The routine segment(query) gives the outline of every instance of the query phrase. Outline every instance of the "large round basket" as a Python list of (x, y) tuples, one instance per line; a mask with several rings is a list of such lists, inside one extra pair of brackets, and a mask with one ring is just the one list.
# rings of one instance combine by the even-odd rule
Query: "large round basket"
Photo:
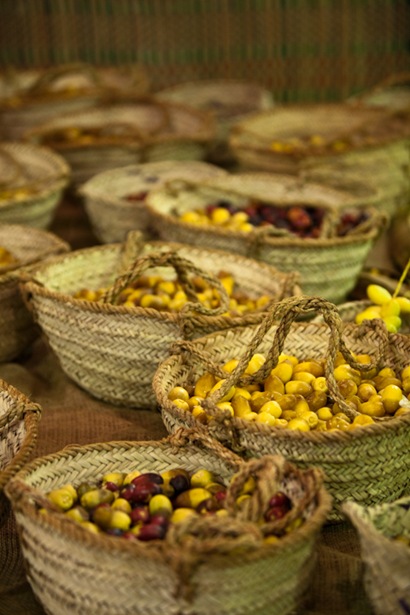
[(31, 344), (39, 333), (39, 329), (25, 303), (20, 291), (20, 280), (27, 267), (44, 261), (49, 257), (69, 251), (70, 248), (68, 244), (50, 232), (19, 225), (0, 224), (0, 246), (10, 252), (16, 259), (15, 263), (6, 267), (0, 267), (0, 361), (5, 362), (13, 360), (30, 348)]
[(192, 160), (181, 161), (175, 160), (169, 160), (128, 166), (110, 170), (97, 174), (80, 187), (79, 192), (85, 199), (85, 208), (95, 235), (103, 243), (121, 242), (125, 240), (129, 231), (139, 230), (149, 239), (152, 235), (149, 224), (149, 216), (145, 203), (145, 199), (149, 191), (167, 181), (178, 178), (185, 180), (210, 177), (225, 174), (223, 169), (202, 161)]
[[(341, 504), (348, 498), (364, 505), (393, 501), (404, 494), (410, 487), (408, 468), (409, 461), (410, 413), (377, 421), (373, 424), (346, 430), (304, 431), (249, 420), (223, 410), (216, 405), (233, 386), (241, 386), (243, 370), (254, 353), (263, 353), (268, 362), (249, 379), (255, 385), (262, 383), (278, 360), (280, 353), (296, 356), (300, 361), (325, 358), (325, 376), (331, 400), (336, 400), (342, 411), (353, 418), (358, 412), (342, 399), (333, 374), (334, 360), (340, 350), (348, 363), (360, 367), (350, 353), (367, 354), (380, 366), (391, 366), (397, 374), (409, 361), (410, 342), (408, 336), (387, 334), (387, 330), (369, 326), (342, 325), (336, 306), (317, 298), (293, 298), (277, 304), (258, 328), (254, 326), (212, 334), (191, 342), (181, 343), (180, 351), (164, 361), (155, 374), (153, 385), (166, 427), (171, 432), (179, 426), (198, 426), (202, 421), (191, 412), (179, 408), (167, 397), (174, 386), (182, 386), (190, 390), (201, 375), (209, 371), (225, 381), (212, 398), (198, 401), (211, 417), (203, 426), (212, 436), (246, 457), (255, 457), (266, 454), (280, 454), (301, 467), (318, 466), (323, 470), (327, 487), (333, 498), (334, 505), (330, 518), (336, 521), (342, 519)], [(292, 322), (295, 318), (313, 311), (322, 311), (327, 324), (307, 322)], [(228, 376), (220, 368), (231, 359), (241, 359), (241, 364)]]
[[(250, 118), (238, 123), (232, 128), (229, 143), (236, 160), (244, 167), (286, 173), (298, 174), (306, 168), (343, 160), (354, 160), (358, 167), (384, 155), (386, 161), (394, 162), (399, 169), (404, 164), (408, 170), (410, 153), (408, 146), (409, 125), (408, 118), (399, 116), (377, 107), (355, 106), (345, 103), (329, 103), (327, 104), (297, 105), (278, 107), (263, 113), (255, 114)], [(391, 182), (396, 181), (393, 175)]]
[[(263, 313), (262, 309), (235, 317), (226, 315), (227, 308), (206, 309), (189, 294), (189, 285), (184, 279), (191, 274), (205, 276), (213, 287), (222, 287), (215, 276), (221, 269), (232, 274), (240, 289), (253, 299), (265, 294), (275, 299), (293, 295), (295, 291), (295, 275), (282, 273), (272, 267), (234, 254), (168, 243), (138, 243), (133, 239), (127, 244), (110, 244), (76, 251), (37, 268), (25, 288), (36, 320), (47, 336), (65, 372), (81, 387), (97, 397), (109, 402), (144, 408), (155, 408), (155, 399), (152, 389), (152, 379), (159, 362), (168, 355), (171, 345), (177, 340), (195, 337), (214, 331), (259, 321)], [(180, 312), (160, 311), (151, 307), (114, 305), (120, 291), (143, 273), (149, 271), (180, 280), (186, 288), (190, 301), (189, 306)], [(96, 289), (107, 288), (106, 303), (73, 298), (74, 293), (82, 289)]]
[(188, 81), (171, 86), (156, 93), (156, 98), (167, 101), (183, 103), (187, 101), (194, 107), (206, 110), (212, 113), (215, 119), (217, 127), (217, 134), (209, 154), (209, 159), (216, 163), (222, 164), (232, 161), (232, 155), (229, 151), (227, 143), (230, 129), (233, 124), (256, 112), (267, 110), (273, 107), (274, 102), (272, 93), (258, 84), (236, 80), (214, 79), (210, 80)]
[[(358, 208), (362, 211), (366, 210), (368, 195), (364, 202), (351, 194), (289, 176), (260, 173), (251, 173), (212, 178), (206, 181), (168, 182), (148, 195), (147, 204), (153, 230), (162, 238), (173, 241), (232, 251), (268, 263), (284, 271), (299, 271), (302, 291), (307, 295), (320, 296), (336, 303), (343, 301), (354, 286), (366, 259), (384, 224), (384, 214), (376, 210), (368, 211), (368, 220), (343, 236), (337, 236), (336, 230), (342, 211)], [(223, 226), (191, 224), (180, 219), (181, 215), (189, 211), (201, 210), (214, 203), (227, 202), (240, 209), (246, 208), (251, 201), (263, 204), (273, 208), (305, 207), (327, 212), (318, 238), (302, 237), (272, 225), (256, 227), (249, 231), (232, 230)]]
[(141, 66), (96, 67), (85, 63), (57, 65), (45, 70), (10, 70), (0, 75), (0, 132), (4, 139), (15, 140), (21, 139), (26, 131), (49, 120), (53, 117), (87, 108), (103, 100), (112, 100), (125, 95), (137, 97), (147, 93), (150, 86), (147, 74)]
[(3, 142), (0, 147), (0, 223), (7, 223), (22, 224), (42, 229), (46, 229), (51, 225), (56, 209), (60, 202), (65, 188), (69, 184), (70, 171), (69, 167), (63, 158), (48, 148), (30, 144)]
[[(356, 529), (360, 540), (361, 548), (361, 555), (364, 562), (364, 580), (366, 590), (376, 615), (396, 615), (400, 612), (404, 614), (410, 611), (410, 547), (409, 543), (410, 535), (410, 498), (408, 495), (394, 502), (371, 507), (365, 507), (352, 502), (346, 503), (342, 508)], [(400, 539), (407, 539), (407, 544)]]
[(102, 171), (132, 164), (165, 160), (201, 160), (205, 158), (215, 129), (212, 117), (205, 112), (187, 106), (160, 102), (153, 99), (141, 100), (96, 106), (86, 110), (64, 115), (47, 122), (25, 133), (25, 140), (40, 144), (47, 145), (62, 155), (71, 167), (73, 184), (78, 186)]
[[(298, 606), (308, 586), (315, 560), (315, 541), (329, 509), (329, 497), (322, 487), (320, 474), (313, 470), (301, 472), (278, 456), (247, 464), (215, 443), (194, 432), (184, 432), (162, 441), (146, 442), (113, 442), (83, 446), (71, 446), (58, 453), (41, 458), (30, 464), (8, 485), (7, 492), (12, 502), (21, 536), (29, 581), (35, 594), (47, 612), (53, 615), (98, 615), (103, 612), (142, 615), (187, 615), (195, 612), (199, 615), (240, 615), (251, 612), (257, 615), (287, 615)], [(205, 469), (215, 472), (227, 486), (234, 473), (238, 476), (229, 484), (226, 502), (227, 516), (219, 519), (213, 515), (199, 516), (175, 525), (171, 523), (165, 538), (147, 542), (91, 532), (66, 516), (51, 509), (45, 493), (69, 483), (75, 487), (84, 482), (94, 482), (107, 471), (138, 471), (160, 473), (173, 468), (183, 468), (189, 472)], [(230, 503), (244, 478), (253, 474), (256, 482), (255, 498), (272, 488), (285, 490), (299, 509), (303, 524), (269, 546), (262, 537), (266, 524), (258, 525), (250, 515), (239, 517)], [(260, 501), (257, 510), (263, 509)]]
[(32, 402), (16, 389), (5, 382), (0, 380), (0, 505), (0, 594), (16, 587), (25, 581), (23, 562), (15, 520), (9, 501), (4, 492), (6, 485), (33, 455), (38, 429), (38, 424), (41, 413), (40, 407)]

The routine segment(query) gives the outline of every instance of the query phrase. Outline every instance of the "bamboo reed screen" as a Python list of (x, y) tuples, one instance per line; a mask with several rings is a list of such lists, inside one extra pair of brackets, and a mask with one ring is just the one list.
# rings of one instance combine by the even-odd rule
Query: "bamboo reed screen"
[(0, 0), (0, 71), (12, 66), (19, 68), (47, 67), (63, 63), (82, 61), (104, 66), (139, 62), (148, 69), (155, 88), (162, 88), (186, 80), (213, 78), (231, 78), (258, 81), (273, 91), (280, 102), (338, 100), (372, 86), (390, 74), (410, 69), (410, 2), (406, 0)]

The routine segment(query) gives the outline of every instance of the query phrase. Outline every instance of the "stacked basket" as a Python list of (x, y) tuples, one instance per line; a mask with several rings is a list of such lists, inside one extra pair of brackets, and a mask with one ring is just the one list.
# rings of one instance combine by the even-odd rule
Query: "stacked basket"
[[(329, 497), (321, 485), (321, 475), (314, 470), (299, 471), (281, 457), (268, 457), (247, 464), (206, 436), (193, 432), (180, 432), (169, 439), (153, 442), (116, 442), (83, 446), (71, 446), (56, 454), (41, 458), (30, 464), (8, 485), (7, 493), (12, 502), (21, 535), (29, 582), (46, 611), (54, 615), (111, 613), (156, 614), (240, 615), (251, 612), (257, 615), (288, 615), (298, 606), (308, 587), (313, 570), (315, 542), (330, 506)], [(134, 470), (159, 473), (177, 467), (192, 472), (203, 468), (215, 472), (226, 485), (235, 472), (236, 477), (228, 488), (225, 509), (228, 513), (222, 518), (209, 515), (195, 517), (170, 527), (164, 539), (148, 542), (92, 533), (52, 507), (44, 493), (67, 484), (78, 485), (84, 482), (93, 482), (108, 471), (128, 472)], [(263, 535), (267, 524), (256, 523), (255, 512), (263, 510), (267, 492), (272, 488), (284, 491), (291, 499), (303, 522), (300, 526), (271, 544), (264, 543)], [(235, 513), (235, 495), (250, 475), (254, 477), (256, 486), (249, 513)], [(114, 578), (121, 579), (114, 592), (112, 585)]]
[(13, 387), (0, 380), (0, 523), (0, 593), (6, 592), (23, 583), (25, 579), (21, 550), (13, 513), (9, 502), (5, 495), (4, 490), (7, 484), (28, 461), (32, 457), (36, 441), (41, 410), (39, 406), (33, 403)]
[(71, 168), (73, 181), (77, 186), (102, 171), (136, 163), (166, 160), (201, 160), (205, 158), (214, 134), (214, 124), (212, 118), (206, 113), (187, 106), (161, 102), (148, 98), (135, 101), (114, 103), (96, 106), (81, 112), (66, 114), (43, 124), (25, 133), (25, 139), (35, 143), (46, 144), (64, 156)]
[[(205, 309), (192, 294), (188, 277), (200, 274), (224, 294), (216, 274), (222, 269), (232, 273), (240, 290), (252, 297), (267, 295), (277, 300), (295, 294), (295, 273), (285, 274), (270, 266), (237, 255), (224, 252), (168, 243), (138, 243), (132, 235), (128, 244), (111, 244), (76, 251), (35, 269), (31, 281), (24, 285), (35, 318), (47, 336), (65, 372), (82, 387), (97, 397), (109, 402), (143, 408), (155, 408), (155, 400), (152, 390), (152, 379), (159, 362), (167, 356), (174, 341), (195, 337), (220, 329), (235, 328), (246, 323), (258, 322), (264, 312), (261, 310), (233, 317), (226, 314), (227, 308)], [(116, 305), (123, 290), (142, 274), (158, 274), (178, 278), (187, 292), (190, 302), (181, 312), (160, 311), (151, 307)], [(107, 289), (104, 302), (73, 298), (74, 292), (84, 289)]]
[[(329, 431), (300, 431), (249, 420), (230, 413), (217, 405), (237, 386), (241, 387), (245, 381), (257, 386), (264, 381), (278, 361), (281, 354), (296, 356), (300, 360), (325, 359), (325, 377), (330, 396), (336, 401), (340, 410), (351, 418), (358, 416), (357, 408), (342, 398), (333, 373), (336, 358), (341, 351), (346, 362), (363, 373), (365, 367), (356, 361), (355, 355), (366, 353), (378, 367), (390, 366), (397, 374), (409, 363), (410, 342), (408, 336), (389, 333), (379, 326), (343, 325), (335, 306), (323, 300), (303, 297), (285, 300), (277, 304), (258, 327), (253, 326), (213, 334), (194, 341), (181, 344), (178, 352), (163, 362), (157, 370), (154, 380), (154, 389), (167, 429), (171, 432), (182, 426), (193, 427), (200, 423), (191, 412), (180, 410), (168, 396), (175, 385), (190, 390), (201, 375), (208, 371), (223, 379), (220, 388), (208, 399), (197, 401), (211, 418), (204, 427), (213, 437), (245, 456), (256, 457), (267, 454), (282, 454), (290, 461), (302, 467), (316, 466), (323, 470), (327, 487), (335, 500), (330, 519), (339, 520), (343, 518), (341, 506), (347, 498), (365, 506), (393, 501), (407, 492), (410, 487), (408, 469), (409, 460), (410, 412), (404, 413), (400, 416), (377, 420), (373, 424), (346, 430), (336, 429)], [(263, 353), (267, 362), (244, 380), (242, 375), (254, 353)], [(322, 314), (326, 324), (292, 321), (313, 310)], [(233, 359), (240, 360), (239, 365), (230, 373), (219, 368)]]
[(78, 63), (56, 66), (47, 70), (35, 71), (9, 71), (0, 77), (0, 133), (4, 139), (15, 140), (20, 139), (26, 131), (61, 114), (69, 113), (92, 106), (99, 101), (107, 99), (115, 99), (126, 94), (136, 96), (145, 95), (149, 89), (149, 81), (145, 72), (141, 66), (107, 68), (95, 67), (89, 64)]
[[(227, 249), (270, 264), (284, 271), (299, 271), (303, 293), (314, 296), (318, 295), (336, 303), (343, 301), (354, 286), (365, 260), (385, 221), (384, 212), (367, 208), (369, 201), (374, 203), (374, 193), (366, 191), (364, 200), (353, 195), (290, 176), (250, 173), (216, 177), (206, 181), (170, 182), (149, 194), (147, 200), (152, 228), (162, 238), (209, 248)], [(212, 204), (231, 203), (237, 208), (244, 209), (250, 201), (259, 202), (275, 210), (281, 208), (290, 209), (294, 206), (327, 212), (318, 237), (301, 237), (273, 225), (256, 227), (247, 232), (210, 224), (206, 225), (185, 222), (181, 217), (184, 213), (203, 209)], [(337, 229), (342, 211), (354, 210), (366, 212), (367, 221), (344, 236), (337, 236)]]
[(95, 235), (103, 243), (122, 241), (126, 239), (128, 232), (137, 230), (142, 232), (148, 239), (152, 234), (149, 221), (149, 216), (145, 203), (148, 192), (169, 180), (179, 178), (183, 180), (206, 178), (225, 173), (222, 169), (202, 161), (190, 160), (182, 161), (170, 160), (127, 166), (110, 170), (95, 175), (80, 188), (79, 193), (85, 198), (85, 208)]
[(48, 228), (52, 221), (56, 209), (69, 182), (70, 170), (63, 158), (48, 148), (35, 145), (9, 142), (2, 142), (0, 146), (0, 222), (22, 224), (43, 229)]

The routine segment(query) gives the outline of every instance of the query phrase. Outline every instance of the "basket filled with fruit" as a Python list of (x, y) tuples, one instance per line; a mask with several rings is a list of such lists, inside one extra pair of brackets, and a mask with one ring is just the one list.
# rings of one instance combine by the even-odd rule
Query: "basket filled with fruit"
[(114, 100), (125, 95), (132, 96), (146, 95), (150, 87), (149, 79), (143, 67), (139, 65), (108, 67), (98, 67), (85, 63), (75, 63), (71, 64), (63, 64), (43, 70), (10, 70), (0, 75), (0, 131), (5, 139), (19, 140), (27, 130), (48, 121), (53, 117), (87, 108), (103, 100)]
[(386, 222), (385, 214), (358, 202), (351, 194), (289, 176), (260, 173), (218, 176), (202, 181), (170, 181), (148, 194), (147, 201), (151, 227), (160, 237), (168, 240), (233, 251), (272, 265), (284, 271), (298, 271), (303, 294), (323, 297), (335, 303), (341, 303), (353, 288), (371, 249)]
[(0, 146), (0, 223), (6, 223), (21, 224), (44, 229), (50, 226), (56, 209), (60, 202), (65, 188), (69, 184), (70, 170), (63, 158), (48, 148), (30, 144), (3, 142)]
[(183, 103), (187, 101), (194, 107), (208, 111), (214, 116), (217, 127), (216, 137), (209, 154), (209, 159), (216, 163), (223, 164), (232, 161), (232, 155), (229, 150), (227, 141), (230, 129), (235, 123), (254, 113), (270, 109), (274, 104), (272, 93), (260, 85), (255, 83), (237, 80), (223, 79), (188, 81), (176, 84), (155, 93), (155, 97), (161, 100)]
[[(36, 596), (49, 614), (118, 612), (139, 614), (156, 613), (238, 615), (247, 612), (283, 615), (293, 612), (307, 590), (313, 569), (316, 539), (330, 506), (329, 496), (323, 487), (321, 473), (314, 469), (299, 470), (280, 456), (270, 456), (247, 463), (202, 433), (181, 431), (161, 441), (119, 442), (66, 447), (63, 451), (38, 459), (28, 465), (8, 484), (7, 491), (17, 519), (29, 581)], [(112, 589), (121, 578), (121, 592)]]
[(25, 303), (20, 290), (20, 280), (27, 267), (43, 262), (49, 257), (70, 251), (69, 245), (54, 234), (43, 230), (20, 225), (0, 224), (0, 362), (7, 362), (15, 359), (22, 353), (30, 348), (31, 344), (39, 334), (39, 329)]
[[(318, 466), (323, 470), (327, 487), (333, 498), (332, 520), (338, 521), (343, 517), (340, 506), (348, 498), (367, 506), (399, 498), (409, 488), (410, 382), (409, 336), (388, 333), (380, 321), (359, 325), (342, 323), (336, 306), (320, 298), (294, 297), (275, 304), (260, 324), (208, 335), (194, 341), (182, 342), (175, 346), (174, 354), (162, 362), (155, 375), (153, 385), (166, 427), (171, 432), (180, 426), (201, 427), (219, 441), (247, 458), (270, 454), (280, 454), (301, 467)], [(313, 311), (323, 314), (324, 323), (293, 321)]]
[(0, 379), (0, 594), (16, 587), (25, 581), (23, 562), (15, 520), (9, 501), (4, 492), (6, 485), (33, 455), (38, 431), (38, 424), (41, 413), (41, 408), (16, 389)]
[(410, 499), (408, 495), (393, 502), (370, 507), (361, 506), (353, 502), (348, 502), (342, 507), (345, 513), (357, 531), (361, 547), (361, 556), (364, 562), (364, 580), (366, 591), (376, 615), (396, 615), (400, 613), (404, 615), (410, 611)]
[[(408, 150), (409, 118), (381, 108), (364, 106), (354, 106), (347, 103), (328, 103), (305, 105), (287, 105), (257, 114), (236, 124), (231, 131), (229, 141), (230, 148), (239, 164), (245, 167), (283, 173), (299, 174), (306, 169), (340, 161), (354, 161), (359, 169), (362, 163), (366, 165), (376, 158), (384, 155), (386, 161), (394, 162), (397, 169), (404, 165), (408, 168), (410, 155)], [(396, 180), (393, 174), (390, 184)]]
[(79, 190), (84, 199), (86, 212), (91, 222), (94, 233), (102, 243), (124, 241), (129, 231), (139, 230), (148, 238), (152, 236), (149, 224), (149, 216), (145, 203), (148, 192), (171, 179), (193, 179), (211, 177), (215, 175), (221, 175), (226, 172), (221, 168), (199, 160), (165, 160), (160, 162), (142, 163), (105, 171), (99, 173), (83, 184)]
[(102, 171), (132, 164), (165, 160), (204, 160), (215, 130), (213, 118), (205, 112), (185, 105), (162, 102), (148, 97), (142, 99), (121, 101), (97, 105), (86, 110), (60, 116), (44, 123), (26, 132), (23, 138), (29, 142), (48, 146), (63, 156), (71, 167), (73, 183), (78, 186)]
[(31, 280), (24, 284), (24, 290), (36, 321), (47, 336), (65, 372), (80, 386), (97, 397), (113, 403), (145, 408), (155, 408), (155, 400), (152, 389), (152, 378), (160, 361), (168, 355), (170, 347), (176, 340), (189, 339), (214, 331), (259, 321), (270, 302), (295, 294), (297, 276), (293, 273), (283, 273), (268, 265), (226, 252), (163, 242), (143, 242), (132, 233), (126, 244), (111, 244), (78, 250), (37, 268), (31, 272)]

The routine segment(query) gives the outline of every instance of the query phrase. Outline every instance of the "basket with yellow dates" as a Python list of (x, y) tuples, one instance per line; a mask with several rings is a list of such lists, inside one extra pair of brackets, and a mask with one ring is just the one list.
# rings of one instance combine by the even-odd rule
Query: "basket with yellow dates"
[(364, 578), (365, 588), (376, 615), (393, 615), (410, 612), (410, 497), (407, 495), (393, 502), (369, 507), (361, 506), (352, 502), (348, 502), (342, 507), (345, 513), (358, 533), (361, 549), (361, 556), (364, 562)]
[[(7, 492), (17, 519), (29, 581), (36, 596), (50, 615), (67, 615), (74, 612), (98, 615), (102, 612), (167, 615), (171, 613), (207, 615), (240, 615), (246, 613), (286, 615), (299, 606), (309, 585), (314, 568), (316, 540), (331, 505), (320, 470), (300, 470), (280, 456), (270, 456), (246, 462), (202, 432), (193, 430), (179, 430), (161, 441), (131, 442), (113, 442), (69, 447), (28, 464), (8, 485)], [(122, 591), (112, 591), (120, 577)]]
[(163, 242), (143, 242), (138, 233), (130, 235), (126, 244), (109, 244), (79, 250), (32, 271), (23, 288), (35, 319), (48, 338), (66, 374), (83, 388), (95, 396), (108, 402), (135, 407), (156, 408), (152, 387), (152, 379), (159, 362), (168, 355), (171, 344), (181, 339), (189, 339), (215, 331), (259, 322), (269, 303), (294, 294), (297, 290), (295, 274), (285, 274), (270, 266), (225, 252)]
[[(160, 365), (154, 377), (153, 386), (167, 429), (172, 432), (177, 426), (201, 426), (215, 438), (246, 457), (280, 453), (301, 467), (318, 466), (324, 471), (326, 484), (335, 501), (330, 519), (338, 521), (343, 517), (339, 506), (348, 498), (365, 505), (394, 500), (410, 488), (410, 478), (408, 473), (410, 425), (410, 341), (408, 336), (388, 333), (381, 320), (360, 325), (342, 322), (335, 305), (320, 298), (293, 297), (274, 304), (260, 324), (208, 335), (194, 341), (177, 344), (172, 355)], [(299, 317), (313, 311), (320, 313), (325, 323), (293, 321)]]
[(30, 400), (22, 393), (4, 381), (0, 379), (0, 595), (24, 583), (25, 579), (22, 554), (15, 521), (10, 502), (5, 493), (5, 489), (8, 483), (33, 456), (38, 432), (38, 426), (41, 414), (41, 407)]

